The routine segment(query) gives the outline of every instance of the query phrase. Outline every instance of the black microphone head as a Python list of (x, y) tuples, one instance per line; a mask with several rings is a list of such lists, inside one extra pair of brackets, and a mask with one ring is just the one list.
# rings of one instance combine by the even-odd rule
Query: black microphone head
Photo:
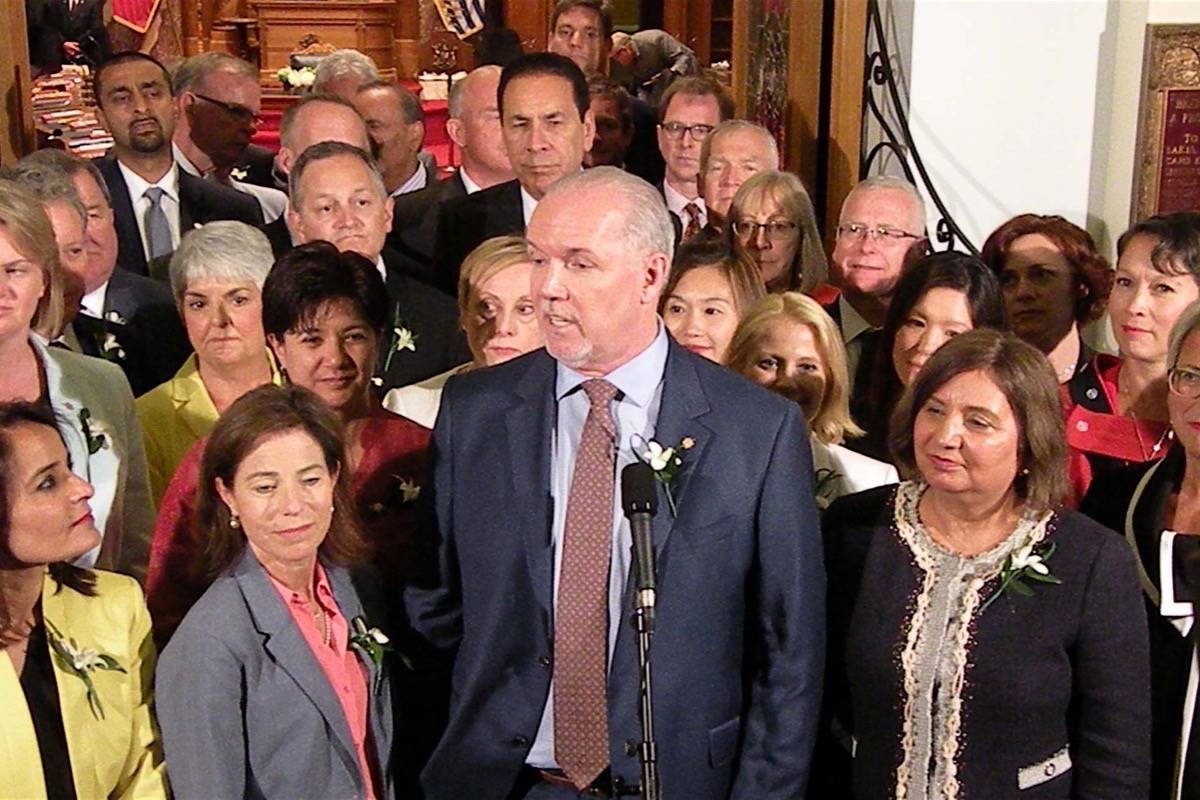
[(657, 495), (653, 471), (649, 465), (640, 461), (625, 466), (621, 475), (622, 508), (626, 518), (636, 513), (647, 513), (653, 516), (657, 511)]

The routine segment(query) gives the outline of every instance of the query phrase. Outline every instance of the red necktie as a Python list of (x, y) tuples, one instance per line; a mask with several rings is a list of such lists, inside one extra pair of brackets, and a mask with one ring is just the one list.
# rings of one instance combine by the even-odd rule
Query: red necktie
[(615, 431), (610, 405), (618, 390), (605, 380), (591, 379), (581, 385), (591, 404), (582, 430), (569, 493), (556, 610), (554, 652), (554, 709), (555, 757), (565, 774), (580, 791), (592, 783), (609, 764), (606, 673), (607, 669), (608, 609), (607, 601), (614, 509)]
[(684, 240), (688, 239), (698, 234), (702, 229), (700, 222), (700, 210), (697, 204), (690, 202), (683, 209), (687, 216), (687, 224), (683, 235)]

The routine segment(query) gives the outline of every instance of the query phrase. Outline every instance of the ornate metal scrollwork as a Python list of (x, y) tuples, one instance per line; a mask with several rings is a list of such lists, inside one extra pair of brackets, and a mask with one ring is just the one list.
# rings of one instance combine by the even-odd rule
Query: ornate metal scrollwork
[[(897, 83), (886, 38), (878, 0), (868, 0), (867, 58), (864, 73), (864, 107), (881, 130), (883, 138), (869, 148), (865, 134), (860, 155), (860, 174), (867, 175), (881, 153), (890, 152), (896, 156), (908, 180), (923, 189), (938, 211), (939, 217), (934, 227), (932, 240), (949, 250), (954, 249), (956, 241), (972, 253), (978, 255), (978, 250), (958, 226), (932, 181), (914, 141), (909, 125), (908, 114)], [(877, 95), (884, 91), (891, 103), (894, 126), (883, 111)], [(864, 135), (869, 118), (864, 115)]]

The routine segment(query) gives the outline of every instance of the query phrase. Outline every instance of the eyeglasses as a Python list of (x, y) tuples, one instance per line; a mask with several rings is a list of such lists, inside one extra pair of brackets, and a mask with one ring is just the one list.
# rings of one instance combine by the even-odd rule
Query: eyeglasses
[(796, 235), (798, 228), (796, 222), (780, 220), (759, 223), (752, 220), (739, 220), (732, 223), (733, 230), (741, 240), (746, 241), (753, 239), (761, 228), (768, 240), (774, 242), (785, 241)]
[(913, 234), (898, 228), (887, 226), (872, 227), (863, 223), (851, 222), (842, 224), (837, 227), (837, 235), (853, 241), (861, 241), (868, 236), (875, 242), (897, 243), (907, 239), (919, 240), (925, 237), (921, 235)]
[(700, 142), (704, 140), (713, 130), (714, 126), (702, 124), (688, 125), (678, 122), (666, 122), (659, 125), (670, 139), (677, 140), (682, 140), (685, 133), (690, 134), (693, 141)]
[(249, 124), (257, 124), (259, 117), (255, 112), (248, 108), (239, 104), (227, 102), (215, 99), (199, 93), (191, 92), (192, 95), (198, 99), (205, 101), (221, 108), (224, 112), (237, 121)]
[(1168, 372), (1168, 385), (1171, 392), (1186, 399), (1195, 399), (1200, 396), (1200, 372), (1186, 368), (1174, 368)]

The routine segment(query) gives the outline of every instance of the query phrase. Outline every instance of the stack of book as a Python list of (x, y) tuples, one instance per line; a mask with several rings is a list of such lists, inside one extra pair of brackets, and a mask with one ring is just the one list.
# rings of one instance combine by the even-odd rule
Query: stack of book
[(32, 94), (33, 117), (40, 139), (48, 146), (61, 147), (78, 156), (92, 158), (104, 155), (113, 144), (113, 138), (100, 122), (92, 90), (91, 69), (82, 65), (65, 65), (61, 72), (39, 77), (34, 82)]

